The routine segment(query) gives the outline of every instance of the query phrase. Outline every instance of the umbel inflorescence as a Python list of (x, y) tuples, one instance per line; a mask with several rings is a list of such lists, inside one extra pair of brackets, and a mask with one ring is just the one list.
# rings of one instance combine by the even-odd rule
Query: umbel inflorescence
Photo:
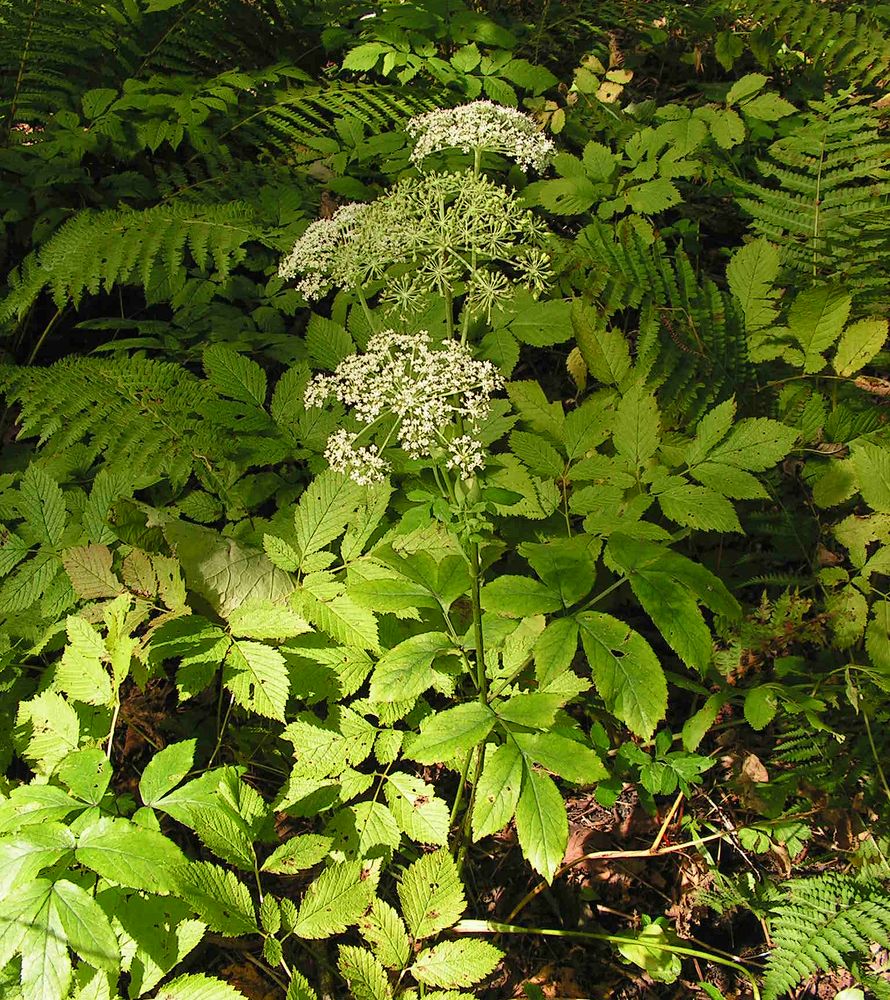
[[(371, 337), (365, 352), (344, 358), (332, 375), (316, 375), (305, 389), (306, 407), (319, 407), (332, 397), (344, 404), (365, 428), (356, 434), (342, 428), (330, 436), (325, 455), (331, 467), (363, 485), (383, 480), (391, 467), (382, 453), (393, 437), (411, 459), (444, 456), (446, 467), (467, 478), (484, 465), (484, 452), (480, 436), (481, 426), (489, 415), (491, 395), (504, 386), (502, 377), (491, 363), (474, 359), (468, 349), (454, 340), (434, 344), (426, 331), (408, 334), (388, 330)], [(378, 423), (381, 442), (375, 441), (374, 425)]]
[(481, 175), (463, 173), (433, 173), (403, 180), (379, 199), (369, 204), (351, 204), (341, 207), (332, 218), (312, 223), (280, 266), (279, 275), (289, 278), (299, 276), (297, 287), (308, 299), (317, 298), (337, 286), (361, 290), (369, 283), (384, 278), (395, 265), (409, 265), (409, 272), (390, 281), (382, 296), (404, 314), (419, 308), (428, 293), (447, 295), (456, 284), (465, 283), (467, 305), (471, 310), (489, 312), (494, 305), (508, 297), (511, 285), (521, 285), (536, 295), (551, 282), (550, 258), (545, 249), (549, 235), (545, 224), (519, 202), (511, 192)]
[(526, 169), (545, 170), (555, 150), (553, 142), (541, 132), (538, 124), (532, 117), (516, 109), (498, 105), (490, 101), (482, 100), (453, 108), (437, 109), (410, 119), (405, 129), (415, 144), (411, 157), (414, 162), (420, 162), (433, 153), (449, 149), (458, 149), (466, 153), (486, 150), (500, 153), (512, 159)]

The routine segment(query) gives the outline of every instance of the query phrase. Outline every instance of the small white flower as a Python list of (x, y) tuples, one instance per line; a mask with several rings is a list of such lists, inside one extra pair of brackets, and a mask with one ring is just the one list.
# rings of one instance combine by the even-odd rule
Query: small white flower
[(291, 278), (301, 275), (296, 287), (307, 300), (319, 298), (331, 289), (337, 259), (356, 231), (370, 206), (363, 203), (351, 203), (340, 207), (331, 218), (318, 220), (309, 225), (288, 256), (281, 262), (278, 274), (284, 278)]
[[(503, 378), (491, 362), (476, 360), (468, 349), (454, 340), (435, 345), (426, 331), (408, 335), (389, 330), (371, 337), (366, 352), (345, 358), (331, 375), (317, 375), (305, 389), (306, 407), (321, 406), (330, 396), (342, 402), (367, 429), (382, 417), (397, 418), (383, 446), (394, 436), (409, 458), (420, 459), (442, 450), (448, 455), (447, 465), (467, 478), (484, 465), (484, 451), (479, 437), (482, 423), (489, 417), (491, 395), (503, 387)], [(354, 435), (342, 429), (330, 436), (325, 454), (332, 468), (362, 483), (380, 481), (389, 467), (375, 444), (358, 447), (357, 442), (369, 429)]]
[(527, 169), (533, 168), (540, 172), (546, 168), (555, 150), (554, 143), (541, 132), (537, 122), (530, 116), (516, 109), (502, 106), (485, 99), (453, 108), (439, 109), (411, 118), (405, 128), (415, 143), (411, 158), (415, 162), (420, 162), (432, 153), (448, 149), (458, 149), (467, 153), (477, 150), (488, 150), (506, 155)]

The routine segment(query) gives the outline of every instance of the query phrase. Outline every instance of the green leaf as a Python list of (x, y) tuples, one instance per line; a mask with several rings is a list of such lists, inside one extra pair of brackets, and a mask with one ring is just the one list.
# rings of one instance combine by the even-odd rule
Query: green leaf
[(679, 978), (682, 968), (681, 957), (664, 947), (646, 947), (647, 941), (666, 946), (670, 943), (663, 927), (656, 923), (651, 923), (632, 938), (628, 937), (627, 943), (618, 944), (618, 950), (627, 959), (646, 971), (653, 980), (668, 983), (674, 982)]
[[(565, 299), (552, 299), (536, 301), (529, 296), (520, 294), (515, 302), (511, 304), (513, 315), (509, 320), (509, 330), (522, 343), (538, 347), (551, 346), (568, 340), (571, 335), (571, 329), (569, 321), (571, 302)], [(498, 326), (503, 325), (495, 313), (495, 320)]]
[(776, 302), (777, 294), (773, 287), (779, 272), (780, 261), (778, 248), (763, 237), (748, 243), (734, 254), (727, 268), (727, 278), (730, 290), (741, 304), (745, 319), (745, 327), (748, 334), (772, 326), (777, 312)]
[(567, 780), (580, 785), (591, 785), (609, 777), (608, 772), (597, 754), (592, 749), (577, 741), (552, 732), (531, 734), (518, 732), (512, 735), (522, 753), (533, 762)]
[(711, 489), (693, 484), (683, 483), (658, 494), (658, 502), (665, 516), (676, 523), (704, 531), (737, 532), (742, 534), (742, 529), (733, 506), (725, 497)]
[(388, 47), (379, 42), (368, 42), (357, 46), (349, 51), (344, 58), (342, 64), (342, 69), (362, 72), (368, 71), (373, 68), (381, 55), (388, 51)]
[(14, 887), (28, 883), (45, 868), (54, 865), (75, 848), (75, 837), (66, 825), (56, 822), (47, 822), (38, 826), (27, 827), (19, 833), (0, 840), (0, 899), (6, 898)]
[(362, 499), (363, 489), (351, 480), (327, 468), (305, 490), (295, 511), (294, 519), (296, 543), (303, 558), (310, 554), (320, 550), (343, 533)]
[(365, 649), (376, 650), (379, 645), (377, 621), (372, 611), (359, 605), (347, 594), (340, 594), (329, 600), (319, 600), (306, 587), (296, 595), (298, 599), (297, 608), (320, 630), (342, 645)]
[(681, 203), (683, 199), (675, 185), (669, 179), (662, 177), (653, 179), (631, 187), (627, 189), (624, 196), (626, 201), (633, 211), (640, 215), (649, 215), (656, 214)]
[(370, 696), (373, 701), (390, 702), (415, 698), (429, 688), (437, 678), (431, 667), (435, 659), (454, 650), (453, 642), (446, 634), (439, 632), (423, 632), (404, 640), (383, 654), (376, 665), (371, 677)]
[(325, 834), (334, 838), (330, 856), (337, 861), (374, 858), (390, 857), (393, 850), (399, 846), (401, 839), (401, 832), (395, 819), (388, 807), (379, 802), (366, 800), (344, 807), (337, 812), (324, 828)]
[(338, 968), (350, 989), (351, 996), (356, 1000), (390, 1000), (392, 993), (385, 968), (371, 952), (363, 948), (340, 944), (339, 950)]
[(80, 737), (80, 721), (73, 707), (58, 694), (52, 691), (44, 691), (28, 701), (20, 703), (17, 720), (20, 743), (26, 741), (26, 746), (21, 752), (23, 757), (44, 773), (50, 773), (71, 753), (78, 749)]
[(514, 815), (521, 788), (523, 765), (522, 757), (516, 745), (511, 742), (496, 748), (487, 747), (482, 773), (475, 790), (472, 817), (472, 834), (474, 842), (503, 829)]
[(874, 510), (890, 513), (890, 449), (866, 442), (856, 442), (852, 448), (852, 459), (863, 498)]
[(410, 759), (429, 764), (446, 761), (473, 748), (483, 741), (494, 725), (495, 717), (489, 707), (476, 701), (458, 705), (425, 719), (421, 725), (419, 734), (412, 739), (405, 749), (405, 755)]
[(20, 486), (19, 495), (20, 512), (31, 535), (35, 541), (52, 546), (58, 545), (62, 538), (67, 518), (65, 503), (61, 489), (53, 478), (38, 464), (31, 462), (27, 467)]
[(370, 945), (376, 957), (388, 968), (400, 970), (407, 965), (410, 955), (410, 943), (404, 923), (396, 910), (388, 903), (378, 898), (374, 900), (369, 913), (359, 921), (359, 930), (362, 936)]
[(846, 328), (841, 336), (833, 362), (834, 369), (840, 377), (848, 377), (859, 371), (875, 357), (882, 348), (887, 338), (888, 324), (886, 320), (878, 319), (867, 319), (853, 323)]
[(549, 402), (539, 384), (533, 381), (513, 382), (507, 385), (507, 392), (514, 407), (522, 419), (533, 430), (549, 435), (557, 441), (561, 441), (565, 417), (560, 404)]
[(236, 702), (244, 708), (267, 718), (284, 721), (290, 683), (288, 671), (283, 655), (276, 649), (261, 643), (242, 640), (236, 640), (231, 644), (223, 666), (223, 683), (231, 692)]
[(585, 597), (591, 592), (595, 581), (596, 571), (595, 567), (601, 544), (599, 540), (580, 535), (569, 538), (556, 538), (544, 543), (524, 542), (519, 547), (519, 552), (525, 558), (546, 586), (559, 595), (564, 606), (568, 607)]
[(421, 779), (402, 772), (388, 774), (384, 790), (388, 805), (400, 829), (415, 842), (439, 846), (447, 843), (450, 816), (448, 805), (435, 795), (435, 788)]
[(505, 575), (497, 578), (483, 587), (481, 593), (482, 608), (508, 617), (519, 618), (561, 610), (563, 606), (561, 598), (544, 584), (528, 577)]
[(466, 901), (458, 869), (448, 850), (444, 848), (425, 855), (409, 866), (397, 888), (403, 913), (411, 935), (417, 940), (433, 936), (456, 923), (466, 909)]
[(880, 671), (886, 673), (890, 678), (890, 601), (875, 601), (872, 607), (872, 617), (868, 624), (866, 632), (866, 648), (873, 665)]
[(107, 669), (103, 663), (108, 656), (105, 645), (94, 626), (78, 616), (69, 616), (66, 622), (68, 643), (56, 670), (56, 685), (73, 700), (95, 705), (109, 705), (113, 699), (112, 685)]
[(294, 932), (298, 937), (309, 939), (319, 939), (342, 933), (349, 926), (358, 923), (374, 897), (379, 877), (379, 864), (355, 860), (331, 865), (309, 886), (299, 908)]
[(523, 192), (525, 203), (531, 205), (539, 205), (551, 212), (560, 215), (577, 215), (587, 212), (602, 195), (602, 185), (594, 183), (585, 175), (578, 175), (538, 181), (530, 183)]
[(139, 782), (139, 790), (143, 803), (147, 806), (152, 806), (181, 782), (192, 768), (197, 741), (191, 739), (169, 745), (154, 755), (145, 768)]
[(761, 94), (741, 104), (741, 110), (744, 114), (761, 121), (772, 122), (796, 113), (794, 105), (775, 93)]
[(559, 478), (564, 472), (566, 463), (557, 450), (541, 436), (521, 431), (513, 431), (510, 436), (509, 443), (511, 451), (530, 469), (537, 474), (547, 476), (551, 478)]
[(313, 312), (310, 317), (305, 334), (305, 341), (308, 359), (313, 366), (332, 372), (343, 359), (356, 352), (355, 344), (348, 331), (337, 323)]
[(777, 710), (777, 700), (776, 693), (770, 685), (761, 685), (750, 689), (745, 693), (744, 708), (744, 715), (747, 722), (757, 731), (763, 730), (775, 717)]
[(72, 795), (91, 805), (99, 805), (109, 786), (112, 775), (112, 767), (105, 753), (96, 747), (79, 750), (69, 755), (62, 763), (57, 772), (60, 779), (68, 788)]
[(553, 725), (556, 712), (566, 701), (561, 694), (535, 691), (515, 694), (505, 702), (496, 705), (495, 712), (501, 720), (525, 727), (537, 729), (546, 729)]
[(303, 974), (297, 971), (294, 971), (289, 985), (285, 1000), (318, 1000), (317, 994), (311, 987)]
[(311, 625), (286, 606), (274, 603), (264, 598), (249, 599), (233, 610), (228, 619), (232, 636), (251, 639), (280, 639), (292, 637), (311, 631)]
[(576, 341), (591, 376), (604, 385), (620, 385), (631, 369), (631, 359), (627, 342), (621, 333), (608, 326), (604, 317), (597, 311), (577, 300), (572, 308), (572, 320)]
[(112, 555), (110, 549), (104, 545), (91, 544), (86, 546), (68, 548), (63, 552), (62, 561), (73, 588), (78, 596), (86, 600), (93, 600), (115, 596), (123, 591), (123, 587), (112, 571)]
[(171, 840), (159, 833), (137, 825), (127, 820), (104, 817), (91, 824), (79, 833), (76, 855), (78, 861), (101, 876), (125, 886), (152, 891), (167, 891), (171, 889), (173, 880), (171, 869), (184, 863), (182, 852)]
[(653, 456), (658, 446), (660, 435), (660, 421), (658, 408), (654, 396), (641, 386), (635, 386), (623, 396), (617, 408), (613, 436), (613, 442), (618, 453), (624, 459), (634, 468), (645, 465)]
[(534, 653), (536, 678), (540, 686), (545, 686), (567, 671), (571, 666), (578, 646), (578, 625), (572, 618), (562, 618), (551, 621), (535, 642)]
[(120, 964), (120, 951), (117, 939), (105, 913), (93, 897), (80, 886), (61, 878), (53, 883), (51, 905), (55, 906), (70, 947), (89, 965), (116, 973)]
[(232, 865), (248, 872), (253, 871), (256, 861), (253, 845), (253, 839), (244, 820), (221, 802), (217, 802), (211, 807), (194, 809), (189, 823), (201, 841), (213, 854)]
[(163, 527), (164, 534), (176, 553), (184, 571), (189, 589), (204, 598), (216, 613), (226, 618), (246, 600), (260, 598), (275, 602), (286, 597), (294, 589), (294, 581), (288, 574), (277, 568), (261, 550), (221, 535), (212, 530), (183, 522), (170, 522)]
[(737, 422), (726, 438), (708, 453), (709, 461), (751, 471), (763, 471), (770, 468), (785, 458), (799, 435), (795, 429), (769, 418), (749, 418)]
[[(53, 883), (39, 878), (20, 892), (15, 900), (7, 901), (0, 911), (0, 959), (5, 966), (17, 949), (21, 951), (21, 983), (23, 1000), (62, 1000), (67, 996), (72, 970), (67, 944), (67, 934), (62, 924)], [(21, 924), (21, 931), (7, 936), (3, 924), (7, 926)]]
[(221, 980), (201, 974), (188, 974), (180, 976), (163, 986), (156, 995), (156, 1000), (245, 1000), (244, 994), (231, 985)]
[(766, 86), (769, 78), (759, 73), (752, 73), (744, 76), (734, 83), (730, 88), (724, 100), (728, 107), (752, 97)]
[(691, 474), (705, 486), (721, 495), (734, 499), (767, 499), (769, 495), (758, 479), (748, 472), (725, 464), (704, 462), (691, 469)]
[(235, 400), (261, 407), (265, 406), (267, 387), (266, 373), (256, 362), (239, 354), (224, 344), (213, 344), (204, 351), (203, 364), (210, 383), (220, 394)]
[(623, 622), (609, 615), (587, 611), (574, 616), (580, 627), (583, 646), (592, 670), (594, 682), (609, 711), (626, 724), (637, 735), (646, 739), (650, 738), (658, 722), (665, 717), (667, 706), (667, 688), (665, 676), (657, 657), (645, 639)]
[(848, 293), (826, 286), (818, 286), (799, 293), (791, 306), (788, 317), (788, 326), (791, 333), (800, 344), (805, 352), (804, 369), (805, 373), (816, 373), (826, 364), (822, 352), (832, 345), (840, 335), (850, 311), (851, 297)]
[(275, 849), (262, 866), (262, 870), (275, 874), (290, 875), (312, 868), (328, 856), (333, 841), (332, 837), (316, 834), (305, 834), (292, 837)]
[(356, 514), (350, 520), (340, 546), (340, 552), (343, 562), (348, 563), (357, 558), (364, 550), (368, 542), (380, 524), (387, 510), (392, 493), (392, 486), (387, 482), (365, 486)]
[(27, 609), (43, 595), (58, 573), (60, 566), (58, 558), (50, 552), (40, 551), (36, 556), (17, 568), (5, 581), (0, 592), (0, 610), (8, 614)]
[(568, 822), (562, 796), (551, 778), (535, 770), (524, 761), (522, 787), (516, 809), (516, 827), (523, 855), (535, 871), (539, 872), (547, 882), (551, 882), (557, 869), (563, 860), (568, 840)]
[(232, 872), (212, 863), (200, 861), (179, 867), (174, 874), (174, 886), (176, 894), (190, 904), (211, 930), (232, 937), (259, 933), (253, 902), (246, 885)]
[(421, 953), (410, 970), (416, 980), (426, 985), (453, 988), (471, 986), (490, 975), (503, 957), (504, 953), (488, 942), (476, 939), (443, 942)]

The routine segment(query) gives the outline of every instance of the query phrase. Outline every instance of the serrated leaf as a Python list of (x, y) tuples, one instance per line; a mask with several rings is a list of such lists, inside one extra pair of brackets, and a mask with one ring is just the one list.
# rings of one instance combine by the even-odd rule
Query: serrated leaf
[(185, 858), (176, 844), (158, 832), (139, 826), (125, 819), (104, 817), (91, 824), (79, 833), (76, 854), (77, 860), (101, 876), (125, 886), (152, 891), (169, 891), (173, 882), (172, 869), (183, 864)]
[(6, 898), (14, 887), (28, 883), (44, 869), (53, 865), (74, 850), (75, 837), (67, 826), (57, 822), (46, 822), (41, 825), (27, 827), (17, 834), (0, 840), (0, 899)]
[(561, 610), (563, 605), (560, 596), (544, 584), (529, 577), (502, 575), (484, 586), (481, 592), (482, 609), (515, 618), (519, 618)]
[(749, 472), (722, 463), (704, 462), (691, 469), (691, 475), (708, 488), (729, 498), (739, 500), (766, 499), (769, 495), (758, 479)]
[(330, 865), (309, 887), (298, 910), (294, 933), (299, 937), (307, 939), (319, 939), (342, 933), (349, 926), (358, 922), (374, 897), (379, 877), (379, 865), (356, 860)]
[(360, 649), (375, 650), (379, 645), (377, 622), (376, 617), (370, 609), (360, 606), (347, 594), (338, 595), (329, 600), (320, 600), (304, 589), (299, 595), (299, 609), (316, 627), (339, 643)]
[(175, 893), (191, 905), (211, 930), (232, 937), (236, 937), (259, 932), (253, 903), (246, 885), (232, 872), (212, 863), (201, 861), (178, 867), (174, 874)]
[(562, 796), (551, 778), (529, 766), (528, 761), (523, 761), (523, 772), (522, 787), (516, 809), (516, 826), (522, 853), (533, 869), (550, 882), (563, 859), (568, 841), (568, 822)]
[(525, 202), (531, 205), (539, 205), (551, 212), (560, 215), (578, 215), (586, 212), (601, 197), (602, 185), (593, 182), (583, 174), (574, 176), (535, 181), (528, 185), (523, 193)]
[(31, 534), (36, 541), (52, 546), (58, 545), (63, 535), (67, 516), (64, 498), (61, 489), (54, 479), (40, 466), (32, 462), (28, 466), (23, 477), (19, 491), (20, 501), (20, 511)]
[(60, 765), (57, 771), (58, 777), (75, 797), (97, 807), (108, 789), (112, 775), (112, 767), (104, 751), (96, 747), (80, 749), (69, 755)]
[(568, 781), (581, 785), (591, 785), (608, 777), (608, 772), (596, 752), (578, 741), (562, 736), (555, 732), (537, 733), (525, 733), (517, 732), (513, 736), (522, 754), (535, 763)]
[(596, 687), (608, 710), (627, 725), (637, 735), (646, 739), (650, 738), (658, 722), (665, 717), (667, 706), (667, 686), (664, 674), (658, 659), (646, 640), (629, 626), (612, 616), (588, 611), (575, 616), (581, 632), (582, 643), (590, 665)]
[(466, 900), (457, 866), (446, 847), (422, 857), (409, 866), (398, 886), (398, 893), (403, 913), (411, 935), (417, 940), (430, 937), (451, 926), (459, 920), (466, 907)]
[(192, 739), (169, 745), (153, 756), (145, 768), (139, 782), (140, 797), (146, 806), (151, 806), (184, 780), (193, 765), (197, 741)]
[(417, 981), (428, 985), (444, 987), (465, 987), (474, 985), (492, 973), (503, 957), (503, 952), (488, 942), (476, 939), (443, 942), (421, 953), (411, 968), (411, 973)]
[(483, 741), (492, 729), (496, 718), (488, 706), (476, 701), (458, 705), (429, 717), (421, 724), (420, 731), (405, 748), (405, 756), (421, 763), (437, 763), (449, 760), (458, 754), (466, 752)]
[(61, 878), (53, 883), (52, 898), (70, 947), (89, 965), (116, 973), (120, 964), (120, 953), (117, 939), (105, 913), (93, 897), (80, 886)]
[(532, 381), (512, 382), (507, 385), (507, 392), (514, 407), (521, 417), (533, 430), (549, 435), (557, 441), (561, 441), (565, 417), (560, 404), (549, 402), (539, 384)]
[(392, 493), (392, 487), (387, 481), (370, 485), (365, 487), (355, 515), (351, 518), (340, 546), (340, 553), (345, 564), (355, 559), (364, 551), (369, 540), (377, 529), (387, 511)]
[(392, 993), (386, 970), (374, 955), (367, 949), (341, 944), (339, 948), (338, 968), (348, 985), (352, 996), (357, 1000), (390, 1000)]
[(371, 676), (370, 696), (372, 700), (390, 702), (418, 697), (437, 680), (431, 668), (435, 659), (453, 650), (453, 642), (446, 634), (439, 632), (423, 632), (404, 640), (383, 654), (378, 661)]
[(553, 478), (558, 478), (563, 474), (566, 463), (557, 450), (541, 436), (521, 431), (512, 431), (509, 441), (511, 451), (530, 469), (535, 473)]
[(737, 422), (725, 439), (708, 453), (708, 461), (723, 464), (750, 471), (765, 471), (786, 457), (799, 433), (793, 428), (769, 418), (749, 418)]
[(305, 340), (308, 359), (313, 366), (333, 372), (342, 360), (355, 352), (355, 345), (349, 332), (337, 323), (313, 312), (310, 317), (305, 334)]
[(399, 827), (409, 838), (418, 843), (440, 846), (447, 843), (450, 816), (447, 802), (435, 796), (435, 788), (421, 779), (402, 772), (395, 772), (387, 775), (384, 791), (388, 805)]
[(660, 435), (660, 420), (658, 408), (654, 396), (641, 386), (635, 386), (623, 396), (617, 408), (613, 433), (613, 440), (617, 453), (634, 468), (645, 465), (654, 454), (658, 446)]
[(642, 215), (649, 215), (656, 214), (681, 203), (683, 199), (675, 185), (668, 178), (660, 177), (633, 186), (627, 189), (624, 196), (627, 203), (635, 213)]
[(217, 857), (236, 867), (249, 872), (253, 871), (256, 861), (253, 845), (253, 839), (242, 819), (218, 803), (211, 807), (195, 809), (190, 818), (190, 824), (205, 847)]
[(684, 483), (658, 494), (658, 501), (664, 515), (676, 523), (703, 531), (743, 532), (734, 508), (726, 497), (706, 487), (688, 483)]
[(890, 512), (890, 449), (866, 442), (856, 442), (852, 449), (852, 459), (863, 498), (875, 511)]
[(538, 301), (522, 296), (516, 307), (516, 314), (509, 322), (509, 329), (519, 341), (532, 346), (543, 347), (562, 343), (571, 337), (571, 328), (569, 320), (571, 308), (571, 301), (563, 299), (550, 299)]
[(872, 360), (882, 348), (887, 339), (888, 325), (887, 320), (877, 319), (864, 319), (849, 325), (841, 336), (833, 362), (834, 369), (840, 377), (848, 377), (857, 372)]
[(772, 122), (796, 113), (794, 105), (775, 93), (766, 93), (757, 96), (741, 104), (741, 109), (744, 114), (762, 121)]
[(342, 534), (362, 499), (362, 488), (348, 478), (327, 468), (305, 489), (294, 514), (295, 538), (302, 557), (318, 551)]
[(66, 756), (78, 749), (80, 736), (80, 721), (73, 707), (58, 694), (52, 691), (45, 691), (28, 700), (20, 703), (17, 718), (19, 742), (27, 744), (21, 752), (23, 757), (44, 773), (51, 773)]
[(284, 658), (278, 650), (258, 642), (235, 640), (230, 647), (223, 665), (223, 683), (231, 692), (236, 702), (244, 708), (268, 718), (284, 721), (290, 683), (288, 671)]
[(294, 588), (294, 581), (291, 576), (276, 567), (263, 551), (197, 525), (177, 521), (164, 524), (163, 532), (174, 549), (185, 573), (189, 589), (203, 597), (218, 614), (225, 618), (248, 598), (261, 598), (276, 602), (286, 597)]
[(238, 401), (263, 407), (266, 399), (267, 384), (265, 372), (256, 362), (239, 354), (224, 344), (213, 344), (204, 351), (203, 362), (210, 384), (222, 395)]
[(275, 603), (265, 598), (247, 600), (237, 608), (233, 609), (228, 618), (229, 625), (232, 635), (240, 638), (263, 639), (289, 638), (311, 631), (311, 625), (285, 605)]
[(23, 1000), (62, 1000), (67, 996), (72, 970), (65, 932), (56, 903), (54, 884), (39, 878), (20, 892), (15, 900), (7, 900), (0, 912), (0, 958), (5, 966), (17, 950), (21, 950), (21, 972), (20, 977)]
[(550, 621), (535, 643), (534, 654), (536, 678), (540, 686), (545, 686), (565, 672), (571, 667), (578, 646), (578, 625), (572, 618), (562, 618)]
[(186, 974), (178, 977), (162, 987), (156, 996), (156, 1000), (246, 1000), (243, 993), (224, 981), (201, 974)]
[(292, 837), (275, 849), (262, 866), (262, 870), (275, 874), (290, 875), (312, 868), (328, 856), (333, 841), (333, 837), (317, 834), (305, 834)]
[(366, 800), (345, 807), (336, 812), (324, 829), (325, 834), (334, 838), (330, 856), (337, 861), (390, 857), (393, 850), (398, 847), (401, 840), (401, 831), (388, 807), (379, 802)]
[(65, 550), (62, 556), (62, 562), (77, 595), (83, 599), (90, 600), (116, 596), (124, 589), (112, 571), (112, 553), (106, 545), (91, 544), (86, 546), (73, 547)]
[(487, 752), (482, 772), (475, 790), (472, 817), (472, 834), (474, 842), (503, 829), (514, 815), (521, 788), (523, 763), (521, 754), (514, 743), (510, 742)]
[(727, 268), (727, 279), (731, 293), (740, 301), (745, 319), (745, 329), (748, 334), (773, 326), (777, 310), (776, 303), (777, 294), (774, 288), (780, 265), (779, 249), (762, 237), (745, 245), (734, 254)]
[(359, 930), (362, 936), (366, 940), (381, 963), (388, 968), (400, 970), (407, 965), (410, 954), (410, 943), (404, 923), (395, 908), (380, 898), (374, 900), (369, 913), (359, 921)]
[(5, 581), (0, 591), (0, 610), (8, 614), (27, 609), (41, 597), (55, 578), (61, 566), (59, 558), (47, 551), (40, 551), (36, 556), (19, 566)]
[(274, 566), (287, 572), (296, 572), (300, 567), (300, 557), (298, 552), (284, 540), (268, 534), (263, 535), (263, 548)]
[(778, 703), (775, 691), (768, 685), (760, 685), (746, 691), (743, 709), (746, 722), (758, 731), (763, 730), (772, 720), (776, 715)]
[(788, 316), (788, 329), (804, 350), (804, 372), (813, 373), (820, 371), (826, 362), (822, 353), (838, 339), (850, 313), (851, 297), (849, 293), (827, 286), (818, 286), (799, 293), (792, 304)]
[(626, 340), (620, 333), (607, 325), (605, 319), (598, 312), (578, 301), (573, 305), (572, 320), (576, 341), (590, 375), (602, 384), (618, 386), (624, 380), (631, 368), (631, 358)]

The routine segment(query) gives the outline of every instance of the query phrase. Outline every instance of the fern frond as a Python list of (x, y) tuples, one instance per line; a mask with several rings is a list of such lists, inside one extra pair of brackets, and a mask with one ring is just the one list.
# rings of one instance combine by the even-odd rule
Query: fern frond
[(0, 323), (22, 318), (42, 291), (47, 288), (59, 308), (71, 300), (76, 307), (84, 293), (97, 294), (119, 284), (141, 284), (152, 300), (163, 294), (169, 297), (184, 284), (186, 261), (225, 277), (245, 256), (244, 244), (258, 237), (253, 211), (243, 203), (236, 202), (223, 205), (183, 203), (166, 204), (139, 211), (80, 212), (26, 259), (19, 271), (9, 277), (10, 292), (0, 304)]
[(818, 877), (794, 880), (788, 883), (786, 901), (774, 907), (770, 927), (775, 946), (768, 959), (763, 992), (764, 1000), (776, 1000), (817, 972), (849, 967), (858, 958), (867, 959), (872, 943), (890, 948), (890, 895), (879, 884), (839, 874), (827, 874)]
[(103, 456), (107, 464), (126, 471), (133, 484), (153, 481), (163, 473), (181, 485), (189, 476), (197, 455), (218, 455), (226, 445), (203, 414), (214, 398), (206, 384), (178, 364), (137, 358), (105, 359), (68, 357), (47, 368), (0, 366), (0, 390), (8, 400), (20, 404), (20, 437), (35, 437), (53, 453), (59, 454), (77, 443), (87, 445), (91, 459)]
[(882, 309), (887, 299), (885, 274), (890, 261), (890, 142), (882, 135), (882, 115), (857, 97), (838, 97), (812, 102), (800, 125), (789, 135), (771, 144), (767, 156), (757, 161), (762, 183), (738, 182), (738, 204), (752, 217), (751, 228), (780, 247), (785, 266), (810, 280), (838, 280), (853, 291), (862, 310)]
[(744, 11), (791, 49), (802, 51), (818, 66), (831, 76), (862, 87), (881, 85), (890, 78), (890, 45), (885, 34), (869, 24), (861, 12), (841, 12), (824, 3), (800, 3), (796, 0), (743, 0), (741, 5)]

